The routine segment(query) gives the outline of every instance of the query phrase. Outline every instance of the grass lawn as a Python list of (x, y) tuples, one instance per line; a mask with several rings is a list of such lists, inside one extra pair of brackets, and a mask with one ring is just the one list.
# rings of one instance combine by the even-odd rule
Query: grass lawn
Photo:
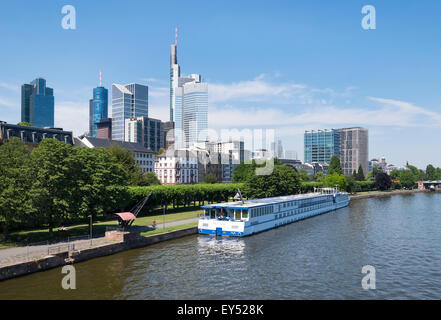
[[(25, 245), (29, 243), (43, 242), (49, 240), (49, 229), (40, 229), (36, 230), (26, 231), (11, 233), (8, 242), (0, 242), (0, 249)], [(151, 226), (154, 219), (158, 225), (164, 222), (171, 222), (196, 218), (199, 213), (202, 213), (202, 210), (190, 210), (176, 213), (165, 214), (165, 217), (161, 215), (142, 217), (136, 219), (133, 225), (138, 226)], [(83, 236), (89, 234), (89, 224), (81, 224), (66, 227), (67, 230), (63, 231), (58, 231), (54, 229), (53, 237), (52, 241), (58, 241), (67, 239), (69, 237)], [(111, 229), (117, 226), (117, 220), (110, 221), (98, 222), (93, 224), (93, 234), (104, 234), (109, 228)], [(166, 228), (164, 229), (169, 231), (176, 230), (188, 225), (188, 224)], [(166, 232), (161, 229), (156, 229), (156, 230), (145, 232), (145, 234), (152, 234)]]
[(198, 225), (198, 222), (195, 222), (191, 223), (175, 226), (163, 228), (157, 228), (157, 229), (145, 232), (142, 232), (141, 235), (147, 237), (147, 236), (151, 236), (157, 234), (179, 230), (188, 228), (195, 227)]

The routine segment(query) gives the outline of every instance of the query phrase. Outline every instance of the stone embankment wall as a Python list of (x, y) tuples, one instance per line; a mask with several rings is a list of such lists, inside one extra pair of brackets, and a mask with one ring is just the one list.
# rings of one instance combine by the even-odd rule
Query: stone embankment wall
[(130, 233), (124, 234), (122, 241), (113, 244), (105, 245), (79, 251), (65, 252), (43, 258), (35, 261), (18, 263), (14, 265), (2, 267), (0, 269), (0, 281), (20, 276), (54, 268), (64, 265), (83, 261), (99, 257), (110, 255), (127, 250), (143, 247), (165, 241), (179, 238), (197, 233), (197, 227), (191, 227), (193, 228), (184, 229), (166, 233), (145, 237), (140, 236), (139, 233)]

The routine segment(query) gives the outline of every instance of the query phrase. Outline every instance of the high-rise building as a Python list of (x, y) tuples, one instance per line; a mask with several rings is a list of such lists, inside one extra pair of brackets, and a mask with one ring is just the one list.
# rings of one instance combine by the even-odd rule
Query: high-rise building
[(171, 45), (170, 52), (170, 121), (174, 122), (175, 120), (175, 95), (174, 91), (176, 87), (178, 87), (179, 80), (180, 74), (180, 68), (178, 64), (177, 57), (177, 29), (176, 27), (175, 36), (175, 43)]
[(125, 121), (126, 119), (142, 117), (148, 117), (148, 86), (133, 83), (128, 85), (112, 84), (112, 139), (114, 140), (125, 141)]
[(21, 121), (29, 123), (36, 127), (54, 127), (54, 102), (53, 89), (46, 86), (46, 80), (42, 78), (37, 78), (29, 84), (23, 84), (21, 90)]
[(93, 89), (93, 99), (91, 99), (89, 105), (91, 109), (89, 113), (91, 114), (91, 118), (89, 120), (89, 125), (90, 129), (89, 134), (92, 137), (96, 138), (97, 136), (98, 123), (100, 123), (102, 119), (106, 119), (109, 117), (108, 108), (108, 90), (103, 87), (97, 87)]
[(304, 136), (304, 163), (310, 163), (317, 162), (321, 164), (329, 164), (331, 157), (335, 155), (340, 157), (340, 135), (337, 129), (328, 130), (317, 130), (305, 131)]
[(351, 128), (345, 128), (339, 129), (340, 137), (340, 158), (341, 166), (345, 175), (351, 175), (355, 169), (357, 172), (360, 165), (361, 165), (364, 173), (366, 174), (369, 170), (368, 147), (368, 129), (359, 127), (355, 127)]
[(273, 157), (281, 159), (282, 157), (283, 159), (284, 153), (283, 148), (281, 140), (278, 139), (271, 143), (271, 151), (273, 155)]
[(192, 143), (198, 141), (204, 141), (207, 139), (208, 121), (208, 87), (207, 83), (198, 82), (196, 79), (192, 82), (185, 82), (182, 87), (175, 88), (175, 99), (176, 105), (175, 112), (175, 143), (179, 148), (183, 147), (187, 147)]
[(155, 152), (158, 152), (160, 148), (164, 148), (164, 133), (163, 124), (161, 120), (145, 117), (138, 117), (138, 118), (125, 119), (125, 141), (137, 143), (141, 144), (145, 147)]
[(97, 137), (97, 132), (98, 124), (104, 119), (108, 119), (108, 90), (101, 86), (100, 86), (93, 89), (93, 99), (91, 99), (89, 104), (90, 110), (89, 115), (90, 113), (89, 124), (89, 135), (92, 137)]
[(208, 128), (208, 87), (207, 83), (202, 83), (200, 74), (191, 74), (187, 77), (181, 77), (177, 57), (177, 30), (176, 28), (175, 39), (175, 43), (171, 45), (170, 58), (170, 121), (174, 122), (175, 141), (175, 147), (178, 148), (188, 147), (190, 143), (200, 140), (205, 140), (205, 136)]

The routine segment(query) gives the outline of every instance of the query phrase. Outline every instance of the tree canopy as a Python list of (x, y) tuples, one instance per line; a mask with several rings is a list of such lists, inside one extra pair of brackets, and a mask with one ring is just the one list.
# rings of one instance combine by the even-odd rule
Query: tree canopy
[(294, 168), (281, 164), (275, 164), (274, 168), (271, 174), (267, 175), (256, 175), (254, 171), (246, 180), (244, 188), (244, 194), (250, 198), (262, 198), (286, 195), (297, 194), (300, 190), (300, 180), (298, 174)]
[(339, 157), (334, 155), (331, 158), (328, 170), (327, 169), (327, 174), (331, 174), (329, 175), (336, 174), (341, 174), (343, 173)]
[(375, 177), (375, 187), (382, 191), (390, 189), (392, 185), (392, 183), (391, 179), (389, 175), (383, 172), (379, 172)]

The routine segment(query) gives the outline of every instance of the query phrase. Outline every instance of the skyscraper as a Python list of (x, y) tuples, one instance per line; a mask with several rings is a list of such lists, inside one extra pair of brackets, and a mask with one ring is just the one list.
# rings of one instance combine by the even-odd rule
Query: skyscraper
[(175, 30), (175, 43), (171, 45), (170, 52), (170, 121), (175, 121), (175, 88), (178, 87), (179, 80), (180, 74), (180, 68), (177, 61), (177, 27)]
[(327, 130), (309, 131), (305, 131), (304, 140), (304, 162), (309, 163), (316, 162), (322, 164), (329, 164), (331, 156), (335, 155), (339, 157), (342, 169), (344, 175), (351, 175), (355, 169), (357, 172), (360, 164), (365, 174), (369, 171), (368, 150), (368, 129), (357, 127), (352, 128), (346, 128)]
[(338, 129), (326, 130), (317, 130), (305, 131), (304, 136), (304, 163), (310, 163), (317, 162), (321, 164), (329, 164), (331, 157), (335, 155), (340, 157), (340, 137)]
[(175, 134), (174, 142), (176, 148), (188, 147), (190, 143), (200, 140), (205, 140), (206, 133), (208, 128), (208, 87), (207, 83), (202, 83), (200, 74), (191, 74), (187, 77), (180, 77), (180, 67), (177, 60), (177, 27), (175, 33), (175, 43), (171, 45), (170, 58), (170, 121), (174, 122)]
[(90, 113), (89, 126), (90, 128), (89, 135), (93, 137), (97, 137), (97, 127), (101, 120), (108, 118), (108, 90), (101, 86), (100, 86), (93, 89), (93, 99), (90, 100)]
[(208, 120), (208, 84), (200, 82), (200, 77), (191, 78), (194, 80), (186, 82), (181, 86), (175, 88), (175, 144), (179, 147), (188, 147), (192, 142), (201, 141), (205, 141), (207, 138)]
[(21, 121), (30, 123), (34, 126), (39, 127), (54, 127), (54, 102), (53, 89), (46, 86), (46, 80), (42, 78), (37, 78), (29, 84), (23, 84), (21, 90)]
[(147, 86), (134, 83), (126, 85), (114, 84), (112, 86), (112, 139), (114, 140), (125, 141), (125, 119), (141, 117), (148, 117), (148, 86)]
[(367, 174), (369, 169), (368, 148), (368, 129), (364, 128), (356, 127), (351, 128), (345, 128), (339, 129), (340, 137), (340, 158), (341, 166), (345, 175), (351, 175), (355, 169), (357, 172), (359, 167), (361, 164), (364, 174)]

